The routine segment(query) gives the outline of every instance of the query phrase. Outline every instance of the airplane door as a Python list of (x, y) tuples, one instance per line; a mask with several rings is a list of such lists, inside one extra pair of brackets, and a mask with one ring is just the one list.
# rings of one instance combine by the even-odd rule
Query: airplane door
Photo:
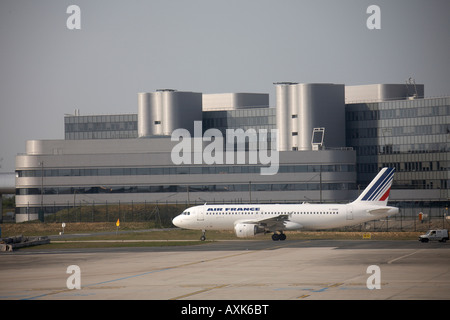
[(347, 206), (347, 214), (346, 216), (347, 220), (353, 220), (353, 208), (350, 204), (350, 206)]
[(203, 208), (202, 208), (198, 210), (197, 213), (197, 221), (204, 221), (204, 212)]

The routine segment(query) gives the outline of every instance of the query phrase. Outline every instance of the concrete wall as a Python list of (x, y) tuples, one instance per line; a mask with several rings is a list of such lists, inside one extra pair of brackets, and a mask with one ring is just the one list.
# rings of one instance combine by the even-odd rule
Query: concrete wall
[(413, 96), (417, 93), (418, 98), (424, 98), (424, 84), (404, 84), (373, 84), (367, 85), (345, 86), (345, 99), (346, 103), (367, 102), (376, 102), (394, 100), (403, 100)]
[(233, 110), (252, 107), (269, 107), (269, 94), (257, 93), (221, 93), (219, 94), (203, 94), (203, 111)]

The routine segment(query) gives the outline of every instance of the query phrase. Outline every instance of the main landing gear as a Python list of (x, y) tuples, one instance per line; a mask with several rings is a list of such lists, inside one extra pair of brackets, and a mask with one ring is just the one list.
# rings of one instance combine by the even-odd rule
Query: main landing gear
[(286, 240), (286, 235), (284, 233), (280, 232), (281, 233), (274, 233), (272, 236), (272, 240), (275, 241), (282, 241)]
[(200, 238), (201, 241), (205, 241), (206, 239), (206, 235), (205, 237), (206, 231), (207, 230), (202, 230), (202, 236)]

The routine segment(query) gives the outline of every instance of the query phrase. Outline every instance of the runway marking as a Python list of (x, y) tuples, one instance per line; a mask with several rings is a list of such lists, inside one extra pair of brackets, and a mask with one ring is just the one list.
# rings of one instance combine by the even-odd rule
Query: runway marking
[(342, 285), (345, 283), (334, 283), (336, 284), (328, 285), (327, 285), (320, 289), (316, 290), (312, 290), (312, 292), (322, 292), (328, 290), (328, 289), (337, 287)]
[[(217, 257), (209, 259), (196, 261), (179, 265), (173, 266), (157, 269), (142, 273), (109, 280), (85, 285), (82, 285), (82, 289), (115, 282), (148, 275), (154, 273), (175, 269), (207, 262), (209, 262), (229, 258), (262, 251), (265, 250), (269, 250), (278, 249), (289, 245), (289, 242), (284, 245), (280, 245), (275, 247), (269, 247), (260, 249), (250, 250), (229, 255)], [(74, 291), (71, 289), (63, 289), (43, 294), (22, 299), (24, 300), (31, 300), (38, 299), (44, 297), (61, 293), (69, 292)], [(205, 289), (207, 291), (225, 286), (221, 286)], [(190, 295), (196, 294), (195, 292)]]
[[(174, 268), (162, 268), (164, 269), (160, 269), (154, 270), (140, 274), (128, 276), (110, 280), (105, 281), (91, 284), (84, 285), (83, 284), (81, 289), (87, 288), (100, 285), (103, 284), (110, 283), (123, 280), (137, 277), (142, 276), (153, 273), (163, 271), (165, 271)], [(22, 299), (25, 300), (31, 300), (38, 299), (44, 297), (61, 293), (69, 292), (73, 292), (75, 290), (66, 288), (66, 289), (59, 290), (43, 294)]]
[[(302, 290), (307, 290), (311, 292), (312, 293), (320, 293), (325, 291), (331, 288), (335, 288), (343, 285), (345, 283), (336, 283), (329, 285), (325, 285), (325, 286), (319, 289), (314, 290), (312, 289), (304, 289)], [(309, 294), (307, 294), (297, 297), (297, 299), (302, 299), (306, 298), (310, 296)]]
[(333, 284), (327, 287), (330, 288), (337, 287), (342, 285), (345, 283), (337, 283)]
[(216, 289), (219, 289), (228, 286), (228, 284), (223, 284), (225, 285), (222, 285), (211, 287), (196, 291), (172, 298), (168, 299), (171, 300), (177, 300), (181, 299), (195, 295), (209, 291)]
[(423, 250), (418, 250), (409, 254), (404, 255), (394, 259), (388, 261), (387, 264), (392, 264), (394, 262), (399, 260), (413, 255)]

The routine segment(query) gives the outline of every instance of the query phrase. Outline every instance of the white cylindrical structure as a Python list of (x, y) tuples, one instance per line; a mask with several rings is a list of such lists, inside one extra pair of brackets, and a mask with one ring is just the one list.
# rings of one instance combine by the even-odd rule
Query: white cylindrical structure
[(289, 100), (289, 105), (290, 115), (288, 115), (288, 120), (290, 124), (290, 131), (288, 135), (288, 138), (291, 144), (288, 146), (289, 150), (299, 150), (299, 136), (298, 134), (301, 127), (299, 127), (299, 111), (296, 109), (299, 104), (299, 98), (300, 100), (299, 91), (299, 87), (296, 85), (291, 85), (289, 89), (290, 89)]
[(151, 127), (150, 122), (153, 120), (151, 115), (150, 102), (150, 93), (138, 93), (138, 137), (145, 137), (151, 135)]
[(202, 94), (191, 92), (181, 92), (171, 89), (162, 89), (152, 93), (138, 93), (138, 137), (143, 138), (158, 135), (171, 135), (174, 130), (180, 128), (187, 129), (193, 136), (194, 121), (202, 121)]
[(326, 128), (327, 135), (324, 142), (329, 147), (337, 148), (345, 146), (345, 114), (344, 91), (344, 85), (336, 84), (302, 84), (287, 82), (276, 83), (276, 120), (278, 132), (278, 151), (303, 150), (312, 150), (311, 140), (313, 129), (319, 127)]
[(291, 150), (292, 147), (290, 141), (292, 117), (291, 112), (291, 94), (292, 88), (295, 83), (283, 82), (279, 83), (275, 83), (276, 87), (276, 126), (278, 130), (278, 151), (286, 151)]

